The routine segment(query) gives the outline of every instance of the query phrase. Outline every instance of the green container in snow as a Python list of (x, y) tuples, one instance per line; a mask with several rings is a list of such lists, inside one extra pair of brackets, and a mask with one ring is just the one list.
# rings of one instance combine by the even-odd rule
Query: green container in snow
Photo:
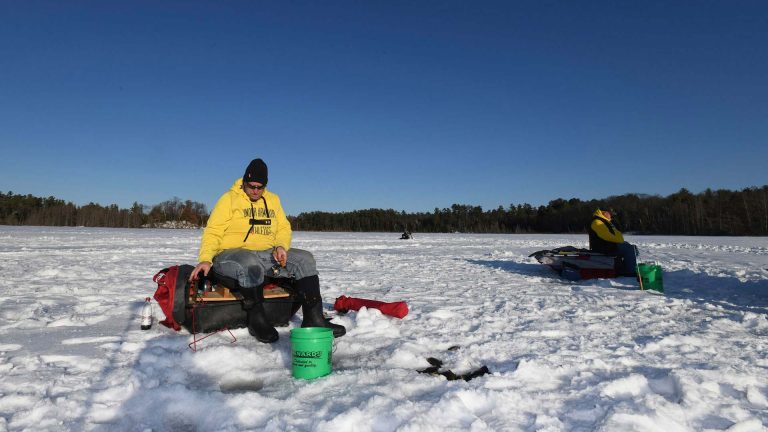
[(320, 327), (307, 327), (305, 328), (293, 328), (290, 333), (292, 358), (292, 374), (294, 378), (305, 379), (313, 379), (331, 374), (331, 369), (333, 341), (333, 333), (331, 329)]
[(654, 264), (642, 263), (638, 265), (638, 275), (642, 282), (643, 289), (663, 292), (663, 283), (662, 270), (661, 266)]

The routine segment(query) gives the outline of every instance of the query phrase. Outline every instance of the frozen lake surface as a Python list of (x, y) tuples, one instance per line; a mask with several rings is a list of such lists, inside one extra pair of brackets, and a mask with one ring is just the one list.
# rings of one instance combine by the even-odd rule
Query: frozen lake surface
[[(139, 313), (143, 299), (157, 288), (150, 278), (161, 268), (175, 264), (195, 264), (200, 230), (137, 230), (0, 226), (0, 430), (310, 431), (700, 431), (705, 430), (764, 431), (768, 422), (768, 238), (628, 236), (641, 250), (640, 261), (657, 261), (664, 269), (664, 295), (641, 291), (633, 278), (569, 282), (527, 256), (534, 251), (568, 245), (587, 247), (587, 235), (509, 235), (415, 234), (414, 240), (398, 240), (399, 233), (294, 233), (293, 246), (312, 251), (317, 259), (326, 310), (339, 295), (387, 301), (407, 301), (411, 312), (403, 319), (390, 318), (373, 309), (335, 317), (349, 332), (335, 342), (332, 375), (311, 381), (292, 379), (289, 329), (300, 325), (300, 316), (294, 317), (289, 327), (279, 328), (280, 340), (271, 346), (256, 342), (244, 328), (234, 331), (239, 341), (232, 345), (224, 333), (206, 339), (196, 354), (187, 347), (192, 335), (155, 324), (150, 331), (139, 330)], [(428, 356), (442, 360), (446, 368), (461, 374), (486, 365), (491, 373), (465, 383), (416, 372), (429, 367)]]

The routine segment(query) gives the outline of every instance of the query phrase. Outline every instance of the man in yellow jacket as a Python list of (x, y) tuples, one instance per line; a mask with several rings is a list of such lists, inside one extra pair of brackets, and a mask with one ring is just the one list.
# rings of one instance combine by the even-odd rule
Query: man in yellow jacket
[(608, 255), (618, 256), (619, 260), (617, 264), (617, 271), (619, 275), (628, 276), (636, 276), (636, 257), (637, 251), (634, 245), (625, 242), (622, 234), (614, 224), (612, 220), (612, 213), (598, 209), (594, 213), (588, 228), (589, 238), (589, 246), (590, 250)]
[(200, 272), (207, 276), (212, 269), (219, 275), (236, 280), (240, 286), (248, 312), (248, 331), (261, 342), (270, 343), (278, 340), (278, 332), (267, 322), (263, 306), (259, 300), (256, 290), (264, 281), (265, 276), (290, 278), (294, 280), (293, 287), (303, 310), (302, 327), (326, 327), (332, 329), (335, 337), (345, 335), (345, 327), (325, 321), (322, 311), (322, 301), (319, 288), (319, 279), (313, 255), (308, 251), (290, 248), (292, 231), (280, 202), (278, 195), (266, 190), (268, 179), (268, 166), (260, 159), (254, 159), (249, 164), (242, 179), (237, 179), (231, 188), (220, 197), (212, 211), (202, 237), (197, 265), (190, 276), (190, 280), (195, 280)]

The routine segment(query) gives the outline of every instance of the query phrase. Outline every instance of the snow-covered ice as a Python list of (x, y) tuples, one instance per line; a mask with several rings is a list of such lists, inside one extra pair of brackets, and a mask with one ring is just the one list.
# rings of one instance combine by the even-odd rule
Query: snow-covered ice
[[(628, 236), (641, 250), (640, 261), (657, 261), (664, 269), (664, 295), (640, 291), (634, 278), (569, 282), (527, 256), (534, 251), (568, 245), (586, 247), (587, 235), (511, 235), (415, 234), (414, 240), (398, 240), (399, 233), (294, 233), (294, 246), (312, 251), (318, 262), (326, 310), (339, 295), (387, 301), (407, 301), (411, 313), (401, 320), (367, 309), (334, 318), (349, 331), (335, 342), (332, 375), (312, 381), (291, 378), (289, 330), (301, 323), (298, 315), (287, 328), (278, 328), (281, 340), (271, 345), (257, 343), (244, 328), (234, 331), (238, 341), (232, 345), (224, 333), (205, 339), (196, 353), (187, 347), (192, 335), (155, 324), (149, 332), (138, 329), (143, 298), (154, 293), (153, 275), (164, 266), (195, 262), (201, 231), (17, 227), (2, 226), (0, 236), (0, 430), (301, 431), (594, 431), (764, 431), (768, 420), (768, 238)], [(439, 358), (452, 372), (465, 373), (486, 365), (492, 373), (466, 382), (416, 372), (430, 366), (427, 357)]]

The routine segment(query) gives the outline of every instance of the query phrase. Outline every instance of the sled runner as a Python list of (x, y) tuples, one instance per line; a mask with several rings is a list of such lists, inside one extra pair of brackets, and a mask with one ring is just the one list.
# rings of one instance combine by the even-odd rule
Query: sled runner
[(571, 246), (567, 246), (550, 250), (543, 250), (532, 253), (529, 257), (533, 257), (539, 262), (549, 266), (563, 277), (570, 280), (575, 280), (601, 278), (612, 278), (617, 277), (616, 266), (616, 257), (595, 252), (585, 249), (579, 249)]

